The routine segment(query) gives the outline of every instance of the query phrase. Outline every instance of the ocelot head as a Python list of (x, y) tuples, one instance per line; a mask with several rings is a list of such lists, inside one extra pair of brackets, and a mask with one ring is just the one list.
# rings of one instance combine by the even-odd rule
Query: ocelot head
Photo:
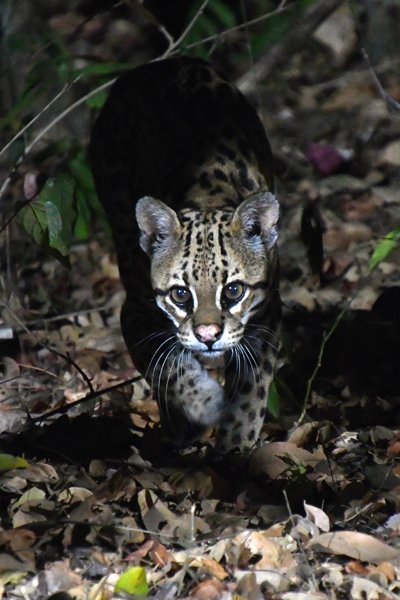
[(177, 339), (185, 349), (213, 359), (236, 346), (243, 337), (245, 326), (262, 307), (268, 294), (269, 276), (273, 268), (274, 247), (277, 239), (278, 203), (276, 197), (268, 192), (260, 192), (247, 197), (237, 208), (228, 208), (201, 210), (186, 209), (176, 212), (161, 201), (147, 196), (139, 200), (136, 209), (136, 217), (141, 233), (140, 244), (151, 260), (151, 278), (157, 304), (175, 325)]

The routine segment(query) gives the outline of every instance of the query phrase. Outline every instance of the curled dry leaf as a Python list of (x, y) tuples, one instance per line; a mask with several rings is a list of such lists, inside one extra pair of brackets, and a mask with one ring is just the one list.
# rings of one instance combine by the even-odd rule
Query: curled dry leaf
[(58, 481), (59, 477), (55, 468), (51, 465), (47, 463), (37, 463), (35, 464), (31, 464), (24, 470), (23, 475), (27, 480), (32, 482), (49, 483), (53, 483)]
[(304, 502), (304, 506), (307, 518), (313, 523), (321, 530), (324, 532), (329, 532), (330, 528), (330, 521), (328, 515), (321, 509), (308, 504)]
[[(258, 569), (279, 568), (293, 566), (294, 560), (289, 551), (276, 541), (268, 536), (262, 531), (255, 531), (247, 530), (238, 534), (232, 541), (227, 553), (237, 559), (241, 567), (249, 567), (250, 559), (253, 563), (251, 568)], [(258, 562), (253, 562), (255, 556), (259, 557)]]
[(58, 499), (63, 502), (70, 504), (79, 503), (84, 501), (93, 495), (91, 491), (85, 488), (74, 486), (72, 486), (60, 492)]
[(400, 558), (400, 551), (369, 535), (362, 533), (351, 531), (340, 531), (331, 533), (324, 533), (317, 536), (310, 542), (308, 547), (312, 548), (316, 551), (339, 555), (344, 555), (360, 561), (376, 564), (386, 561), (394, 560)]
[(159, 530), (160, 525), (166, 522), (175, 522), (176, 517), (173, 512), (169, 510), (165, 503), (160, 500), (152, 491), (143, 489), (138, 493), (138, 501), (142, 518), (146, 528), (150, 531), (154, 531), (155, 532)]
[(315, 421), (311, 421), (302, 424), (294, 428), (290, 433), (286, 441), (294, 444), (299, 447), (311, 442), (317, 437), (319, 430), (326, 426), (326, 422)]
[(272, 479), (276, 479), (283, 475), (289, 468), (288, 464), (279, 457), (287, 457), (296, 464), (315, 468), (318, 463), (326, 458), (321, 450), (316, 450), (312, 453), (308, 451), (298, 447), (294, 443), (286, 442), (271, 442), (271, 443), (259, 449), (253, 453), (250, 463), (250, 472), (254, 475), (266, 474)]

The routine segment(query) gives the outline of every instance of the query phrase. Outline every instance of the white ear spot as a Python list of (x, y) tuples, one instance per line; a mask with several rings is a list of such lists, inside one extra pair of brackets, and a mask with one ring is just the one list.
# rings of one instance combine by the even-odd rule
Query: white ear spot
[(175, 211), (159, 200), (147, 196), (142, 198), (137, 202), (136, 209), (136, 219), (141, 233), (140, 238), (140, 245), (145, 252), (150, 255), (158, 245), (159, 246), (163, 241), (177, 233), (180, 228), (180, 223)]

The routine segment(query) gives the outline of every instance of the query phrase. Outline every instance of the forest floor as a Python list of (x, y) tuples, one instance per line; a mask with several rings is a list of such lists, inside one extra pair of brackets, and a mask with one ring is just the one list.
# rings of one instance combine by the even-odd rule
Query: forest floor
[[(392, 599), (400, 597), (400, 248), (371, 268), (370, 259), (378, 241), (400, 223), (400, 113), (391, 113), (359, 51), (348, 11), (338, 11), (317, 31), (277, 74), (258, 85), (254, 98), (262, 109), (276, 159), (278, 193), (282, 206), (279, 246), (284, 317), (277, 385), (280, 401), (265, 423), (259, 446), (247, 457), (212, 458), (213, 435), (182, 450), (162, 439), (157, 406), (131, 363), (119, 330), (119, 310), (124, 297), (111, 241), (99, 226), (88, 241), (74, 244), (70, 253), (70, 270), (41, 251), (13, 226), (1, 247), (8, 250), (7, 301), (2, 312), (2, 329), (14, 332), (13, 340), (0, 340), (2, 363), (0, 398), (0, 539), (0, 599), (104, 600), (141, 594), (157, 598), (276, 600)], [(400, 102), (399, 64), (388, 60), (375, 69), (385, 92)], [(73, 19), (73, 12), (50, 23), (62, 37)], [(22, 192), (18, 183), (11, 190), (15, 197)]]

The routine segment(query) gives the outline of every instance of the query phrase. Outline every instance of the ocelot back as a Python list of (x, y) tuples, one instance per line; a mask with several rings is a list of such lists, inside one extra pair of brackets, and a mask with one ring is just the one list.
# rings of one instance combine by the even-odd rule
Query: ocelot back
[[(212, 425), (218, 425), (217, 449), (224, 452), (236, 448), (246, 450), (254, 446), (263, 423), (277, 351), (280, 308), (276, 246), (279, 209), (273, 190), (272, 158), (269, 143), (256, 112), (237, 89), (217, 74), (207, 62), (186, 57), (178, 57), (142, 66), (121, 76), (114, 85), (93, 129), (89, 152), (97, 192), (107, 212), (116, 246), (121, 278), (127, 293), (120, 317), (123, 335), (135, 365), (148, 381), (159, 404), (162, 423), (177, 441), (187, 440)], [(224, 368), (224, 379), (215, 377), (215, 367)]]

